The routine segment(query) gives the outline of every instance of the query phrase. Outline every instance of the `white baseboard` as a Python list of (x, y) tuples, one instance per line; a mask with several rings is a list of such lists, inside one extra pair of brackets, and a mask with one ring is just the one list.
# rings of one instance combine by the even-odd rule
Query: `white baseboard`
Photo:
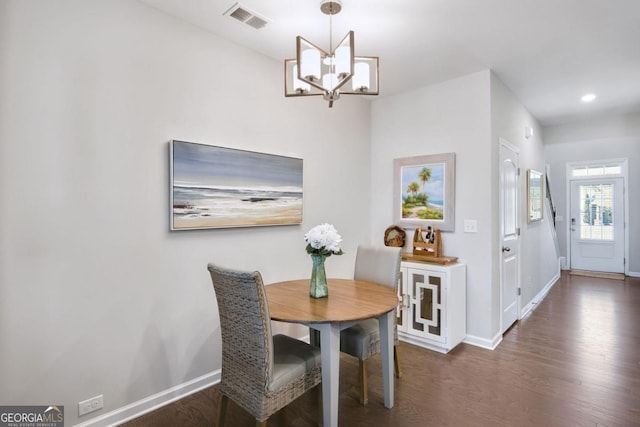
[(640, 277), (640, 272), (629, 272), (627, 275), (631, 277)]
[(100, 427), (115, 426), (143, 415), (182, 398), (220, 382), (221, 370), (217, 370), (176, 386), (107, 413), (76, 425), (75, 427)]
[(406, 333), (402, 331), (398, 331), (398, 337), (401, 341), (405, 342), (421, 347), (444, 354), (448, 353), (451, 349), (445, 346), (437, 344), (434, 341), (419, 337)]
[[(554, 276), (537, 295), (533, 298), (531, 302), (521, 309), (520, 315), (520, 319), (524, 318), (548, 293), (556, 282), (560, 279), (561, 269), (563, 263), (563, 259), (562, 257), (558, 259), (558, 270)], [(463, 342), (469, 344), (488, 349), (494, 350), (502, 341), (502, 334), (498, 333), (491, 340), (467, 334)]]
[(467, 334), (463, 341), (464, 343), (491, 350), (493, 350), (499, 345), (502, 340), (502, 335), (498, 334), (491, 339), (490, 340), (483, 338)]
[(558, 272), (546, 285), (532, 300), (531, 302), (521, 309), (520, 318), (521, 319), (523, 318), (538, 305), (540, 301), (544, 299), (551, 289), (560, 278), (560, 272)]

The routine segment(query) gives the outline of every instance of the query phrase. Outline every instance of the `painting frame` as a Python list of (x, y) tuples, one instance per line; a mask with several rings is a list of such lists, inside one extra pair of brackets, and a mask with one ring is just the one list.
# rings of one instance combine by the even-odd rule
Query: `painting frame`
[(170, 140), (169, 145), (169, 225), (170, 231), (288, 225), (300, 225), (303, 219), (303, 159), (299, 158), (179, 140)]
[(543, 220), (544, 214), (544, 208), (545, 188), (544, 175), (543, 173), (533, 169), (529, 169), (527, 172), (527, 223), (531, 223)]
[[(426, 227), (430, 226), (444, 231), (455, 232), (455, 153), (442, 153), (440, 154), (416, 156), (394, 159), (394, 220), (396, 224), (409, 228)], [(420, 172), (424, 169), (430, 169), (429, 179), (419, 178)], [(410, 187), (413, 191), (413, 201), (408, 193)], [(423, 196), (419, 197), (419, 186), (423, 189)], [(431, 181), (428, 190), (425, 185)], [(432, 182), (430, 176), (434, 177)]]

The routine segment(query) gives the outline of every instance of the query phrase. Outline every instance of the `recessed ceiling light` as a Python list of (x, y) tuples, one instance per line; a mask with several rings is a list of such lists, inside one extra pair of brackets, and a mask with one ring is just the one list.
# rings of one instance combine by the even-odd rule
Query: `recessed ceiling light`
[(596, 96), (595, 94), (586, 94), (581, 97), (582, 102), (588, 103), (589, 102), (593, 102), (591, 101), (595, 100)]

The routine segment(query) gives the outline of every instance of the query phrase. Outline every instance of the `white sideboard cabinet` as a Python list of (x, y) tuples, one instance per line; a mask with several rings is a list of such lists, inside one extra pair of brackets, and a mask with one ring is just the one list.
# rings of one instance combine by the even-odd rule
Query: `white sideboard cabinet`
[(409, 261), (401, 261), (401, 286), (399, 286), (399, 295), (401, 302), (398, 309), (398, 335), (401, 340), (446, 354), (466, 337), (466, 265), (461, 263), (442, 265)]

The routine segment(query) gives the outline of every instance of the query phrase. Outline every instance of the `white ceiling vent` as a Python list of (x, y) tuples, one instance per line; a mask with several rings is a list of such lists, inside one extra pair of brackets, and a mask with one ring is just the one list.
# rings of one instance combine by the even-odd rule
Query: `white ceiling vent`
[(224, 15), (232, 17), (256, 29), (260, 29), (266, 26), (266, 24), (271, 21), (247, 8), (243, 5), (239, 3), (235, 3), (232, 7), (225, 12)]

